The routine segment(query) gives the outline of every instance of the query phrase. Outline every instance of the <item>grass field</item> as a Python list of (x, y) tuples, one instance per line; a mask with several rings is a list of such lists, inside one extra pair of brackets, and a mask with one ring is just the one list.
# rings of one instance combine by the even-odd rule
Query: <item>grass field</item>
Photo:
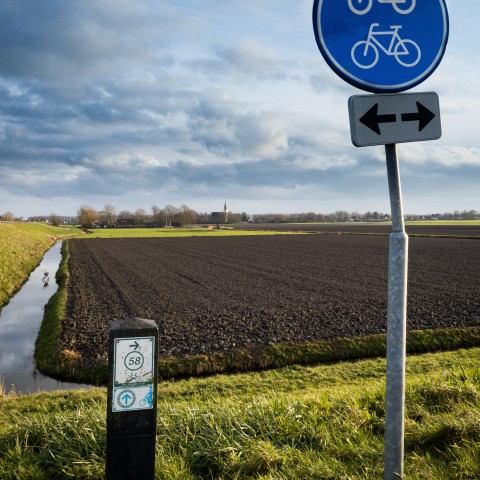
[[(282, 480), (315, 479), (373, 480), (382, 478), (385, 396), (385, 363), (382, 358), (308, 367), (295, 366), (271, 371), (160, 383), (156, 453), (156, 478), (165, 480), (232, 479)], [(405, 480), (480, 479), (480, 349), (471, 349), (409, 357), (407, 364), (405, 463)], [(98, 388), (89, 391), (42, 393), (28, 396), (0, 395), (0, 479), (97, 479), (103, 477), (106, 439), (106, 390)]]
[(8, 302), (11, 296), (27, 279), (32, 270), (39, 264), (44, 254), (58, 239), (77, 234), (78, 230), (73, 228), (53, 227), (45, 224), (35, 223), (0, 222), (0, 308)]
[(216, 229), (210, 229), (203, 227), (195, 227), (193, 228), (124, 228), (102, 229), (96, 229), (90, 230), (91, 233), (87, 234), (87, 238), (164, 238), (200, 236), (205, 237), (232, 236), (272, 235), (285, 234), (294, 234), (299, 232), (287, 232), (271, 230), (266, 231), (260, 230), (237, 230), (231, 227)]

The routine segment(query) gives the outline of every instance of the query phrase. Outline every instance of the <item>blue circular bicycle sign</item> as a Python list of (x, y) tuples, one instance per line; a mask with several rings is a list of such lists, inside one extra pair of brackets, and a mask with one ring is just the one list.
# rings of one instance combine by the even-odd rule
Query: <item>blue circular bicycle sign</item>
[(448, 39), (448, 16), (445, 0), (315, 0), (313, 10), (313, 25), (317, 44), (323, 56), (332, 69), (347, 82), (361, 89), (376, 93), (400, 92), (416, 86), (432, 74), (442, 59)]

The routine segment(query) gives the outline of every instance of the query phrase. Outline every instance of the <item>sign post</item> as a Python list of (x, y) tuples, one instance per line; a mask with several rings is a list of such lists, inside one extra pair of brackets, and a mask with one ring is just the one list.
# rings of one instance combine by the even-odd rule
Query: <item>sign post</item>
[(316, 42), (323, 57), (336, 74), (352, 85), (376, 95), (353, 96), (348, 101), (352, 143), (356, 146), (385, 145), (387, 170), (392, 217), (392, 230), (389, 245), (387, 338), (386, 399), (384, 469), (384, 480), (403, 479), (405, 386), (408, 238), (404, 226), (402, 201), (396, 143), (438, 139), (441, 135), (438, 96), (433, 92), (418, 94), (395, 94), (416, 86), (431, 75), (443, 58), (448, 38), (448, 16), (445, 0), (314, 0), (312, 19)]
[(386, 399), (384, 465), (384, 480), (391, 480), (403, 478), (404, 441), (405, 378), (406, 347), (407, 274), (408, 268), (408, 237), (405, 231), (404, 224), (400, 178), (395, 144), (390, 144), (385, 146), (388, 179), (392, 218), (392, 231), (389, 241), (387, 333)]
[(107, 431), (106, 478), (113, 480), (153, 480), (155, 469), (155, 452), (158, 372), (158, 328), (153, 320), (129, 318), (112, 322), (110, 329), (108, 396), (107, 407)]

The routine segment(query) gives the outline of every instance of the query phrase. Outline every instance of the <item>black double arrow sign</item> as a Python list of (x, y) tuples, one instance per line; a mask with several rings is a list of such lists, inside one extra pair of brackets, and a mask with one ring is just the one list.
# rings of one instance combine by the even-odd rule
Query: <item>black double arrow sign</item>
[[(375, 103), (359, 120), (360, 122), (377, 134), (381, 136), (380, 124), (385, 123), (397, 123), (397, 114), (378, 114), (379, 103)], [(411, 113), (402, 113), (400, 116), (402, 122), (407, 122), (418, 121), (418, 132), (422, 131), (435, 117), (436, 115), (418, 101), (416, 102), (417, 112)]]

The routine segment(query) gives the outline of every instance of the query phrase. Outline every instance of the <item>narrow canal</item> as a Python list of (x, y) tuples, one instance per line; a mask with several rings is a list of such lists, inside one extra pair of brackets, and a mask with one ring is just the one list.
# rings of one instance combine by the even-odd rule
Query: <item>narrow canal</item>
[[(31, 274), (28, 280), (4, 308), (0, 310), (0, 379), (6, 392), (13, 391), (26, 394), (41, 391), (88, 388), (88, 385), (61, 382), (41, 374), (35, 367), (34, 356), (35, 343), (43, 317), (44, 307), (50, 298), (56, 291), (58, 287), (55, 281), (55, 274), (61, 260), (61, 243), (57, 242), (45, 255), (40, 264)], [(45, 272), (48, 272), (49, 282), (46, 281)]]

